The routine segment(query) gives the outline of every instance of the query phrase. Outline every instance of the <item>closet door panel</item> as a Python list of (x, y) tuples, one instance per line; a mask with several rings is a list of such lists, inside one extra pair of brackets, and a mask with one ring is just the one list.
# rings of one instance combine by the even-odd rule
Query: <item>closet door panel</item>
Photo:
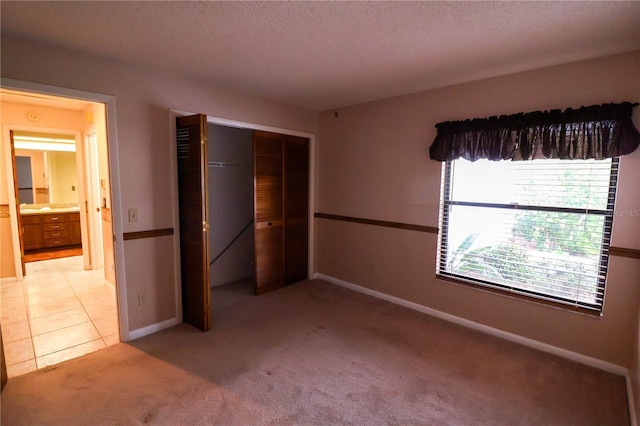
[(256, 184), (255, 195), (256, 221), (269, 221), (282, 220), (282, 187), (281, 183), (273, 182), (267, 177), (262, 180), (260, 184)]
[(256, 283), (255, 294), (261, 294), (279, 288), (283, 286), (283, 231), (282, 220), (279, 224), (269, 225), (262, 224), (256, 229), (255, 238), (256, 260)]
[(255, 131), (253, 137), (254, 141), (254, 198), (255, 254), (256, 278), (255, 293), (259, 294), (284, 286), (284, 280), (283, 197), (283, 146), (282, 135), (267, 132)]
[(204, 331), (211, 330), (211, 318), (209, 274), (208, 202), (207, 197), (207, 124), (205, 115), (193, 115), (176, 119), (179, 204), (181, 270), (183, 317), (184, 321)]
[(285, 285), (308, 279), (308, 220), (309, 188), (309, 140), (305, 138), (286, 135), (284, 139), (284, 191), (285, 227), (284, 231), (285, 239), (285, 256), (284, 260), (285, 270)]
[(285, 239), (285, 285), (308, 279), (308, 226), (306, 222), (298, 221), (289, 221), (286, 226)]
[(283, 219), (283, 184), (282, 180), (283, 176), (282, 171), (283, 162), (282, 155), (282, 143), (280, 135), (264, 132), (254, 132), (254, 160), (255, 182), (255, 204), (256, 222), (265, 222)]

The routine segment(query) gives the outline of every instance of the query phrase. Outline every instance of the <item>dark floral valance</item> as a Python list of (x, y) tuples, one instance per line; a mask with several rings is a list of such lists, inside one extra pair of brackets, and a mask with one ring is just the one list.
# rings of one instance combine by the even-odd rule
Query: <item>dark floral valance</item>
[(639, 103), (625, 103), (596, 105), (575, 109), (540, 111), (461, 121), (449, 121), (436, 124), (437, 135), (430, 149), (431, 160), (445, 161), (463, 158), (472, 161), (480, 159), (499, 160), (528, 160), (542, 158), (573, 159), (599, 159), (615, 157), (633, 152), (640, 145), (640, 134), (631, 121), (632, 109)]

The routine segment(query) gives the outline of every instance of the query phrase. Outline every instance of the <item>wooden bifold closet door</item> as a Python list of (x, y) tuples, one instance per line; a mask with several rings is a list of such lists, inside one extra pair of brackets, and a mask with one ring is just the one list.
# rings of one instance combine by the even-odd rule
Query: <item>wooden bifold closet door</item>
[(285, 246), (284, 267), (285, 271), (284, 275), (285, 285), (308, 279), (308, 225), (309, 187), (309, 140), (305, 138), (285, 135), (284, 140), (284, 209), (285, 227), (284, 232)]
[(177, 133), (177, 149), (180, 233), (181, 270), (183, 321), (192, 325), (203, 331), (211, 330), (209, 243), (209, 225), (207, 179), (207, 122), (205, 114), (184, 117), (178, 117), (176, 121)]
[(255, 269), (256, 267), (255, 294), (261, 294), (307, 278), (308, 268), (308, 211), (309, 159), (309, 140), (305, 138), (260, 131), (254, 131), (254, 183)]
[(284, 286), (284, 223), (283, 200), (283, 155), (282, 136), (277, 134), (256, 131), (253, 136), (254, 150), (254, 216), (255, 238), (255, 266), (256, 270), (255, 293), (259, 294)]

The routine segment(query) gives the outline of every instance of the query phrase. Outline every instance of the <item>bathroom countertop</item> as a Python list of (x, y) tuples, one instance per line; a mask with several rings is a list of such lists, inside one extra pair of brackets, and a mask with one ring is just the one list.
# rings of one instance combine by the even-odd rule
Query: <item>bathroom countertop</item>
[(79, 206), (47, 206), (43, 207), (38, 208), (34, 207), (20, 208), (20, 215), (42, 215), (46, 214), (67, 213), (79, 212)]

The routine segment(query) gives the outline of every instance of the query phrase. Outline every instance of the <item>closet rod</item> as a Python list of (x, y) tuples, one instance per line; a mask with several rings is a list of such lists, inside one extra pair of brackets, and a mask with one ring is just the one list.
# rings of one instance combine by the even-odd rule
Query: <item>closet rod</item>
[(214, 162), (210, 161), (209, 163), (208, 161), (208, 167), (254, 167), (251, 165), (240, 163), (220, 162)]

